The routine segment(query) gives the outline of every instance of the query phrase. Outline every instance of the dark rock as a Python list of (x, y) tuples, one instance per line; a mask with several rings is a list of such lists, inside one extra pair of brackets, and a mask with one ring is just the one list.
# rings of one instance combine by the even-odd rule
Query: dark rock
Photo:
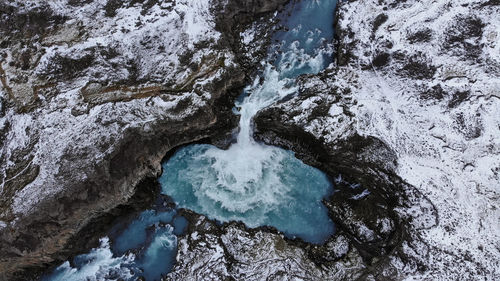
[(337, 24), (335, 35), (336, 40), (337, 38), (336, 58), (337, 64), (340, 66), (345, 66), (351, 61), (355, 59), (355, 55), (352, 53), (353, 47), (357, 42), (353, 40), (346, 41), (341, 41), (337, 39), (342, 37), (344, 40), (347, 38), (353, 37), (354, 33), (351, 29), (345, 30), (340, 29)]
[(494, 6), (499, 6), (500, 4), (500, 0), (488, 0), (488, 1), (481, 4), (481, 7)]
[(81, 72), (93, 65), (95, 59), (94, 50), (91, 49), (80, 57), (76, 58), (72, 58), (58, 55), (54, 58), (53, 63), (48, 66), (43, 74), (54, 77), (67, 80), (71, 79), (81, 74)]
[(390, 62), (390, 54), (384, 52), (375, 56), (375, 57), (372, 62), (372, 65), (378, 68), (382, 67), (386, 65)]
[(428, 28), (420, 30), (419, 30), (415, 32), (408, 35), (407, 38), (408, 41), (413, 44), (417, 43), (428, 42), (431, 40), (432, 36), (432, 30)]
[(20, 12), (17, 7), (9, 5), (5, 0), (2, 0), (0, 6), (0, 33), (6, 38), (13, 36), (16, 38), (28, 39), (45, 33), (49, 29), (62, 24), (66, 21), (66, 18), (58, 15), (54, 13), (47, 4), (42, 4), (38, 7), (31, 9), (26, 12), (24, 11)]
[(339, 2), (336, 8), (335, 15), (334, 27), (335, 31), (334, 38), (335, 49), (336, 47), (335, 57), (336, 61), (339, 66), (345, 66), (351, 61), (355, 59), (355, 55), (351, 52), (356, 44), (355, 35), (351, 28), (343, 29), (339, 24), (340, 20), (344, 16), (338, 12), (343, 2)]
[(235, 53), (237, 59), (242, 66), (246, 67), (257, 63), (267, 55), (266, 50), (270, 43), (270, 38), (258, 38), (259, 43), (257, 46), (253, 46), (252, 50), (246, 50), (242, 48), (240, 34), (253, 22), (258, 22), (255, 20), (260, 19), (259, 24), (256, 28), (261, 30), (263, 34), (271, 34), (274, 27), (269, 22), (269, 14), (274, 11), (283, 9), (290, 0), (274, 0), (270, 1), (262, 0), (238, 0), (234, 1), (229, 1), (225, 5), (221, 2), (216, 3), (213, 8), (213, 12), (216, 16), (216, 29), (223, 33), (226, 38), (220, 43), (230, 45), (241, 50), (241, 53)]
[(420, 54), (415, 54), (408, 59), (405, 64), (401, 70), (401, 73), (414, 79), (431, 79), (434, 75), (436, 71), (436, 67), (431, 64), (425, 57)]
[(458, 91), (453, 94), (451, 99), (448, 104), (449, 109), (450, 108), (453, 108), (460, 104), (464, 101), (470, 96), (470, 92), (468, 91)]
[(478, 17), (470, 15), (472, 16), (460, 16), (456, 18), (454, 22), (450, 25), (446, 31), (447, 39), (446, 40), (448, 44), (460, 43), (468, 39), (474, 38), (481, 37), (483, 32), (484, 24)]
[(468, 115), (467, 118), (463, 112), (459, 112), (455, 117), (456, 123), (457, 124), (456, 129), (464, 135), (467, 140), (472, 140), (477, 138), (481, 136), (482, 134), (483, 129), (483, 125), (480, 118), (477, 118), (480, 116), (469, 117)]
[(78, 7), (79, 6), (84, 6), (82, 5), (87, 4), (93, 1), (94, 0), (68, 0), (68, 3), (69, 5)]
[(388, 17), (386, 14), (379, 14), (374, 20), (372, 25), (373, 27), (373, 28), (372, 32), (375, 33), (381, 25), (387, 21)]
[(443, 48), (455, 56), (462, 56), (466, 59), (478, 59), (481, 54), (480, 40), (483, 32), (484, 24), (478, 17), (471, 15), (467, 16), (460, 16), (454, 19), (454, 22), (449, 26), (445, 32), (446, 34), (446, 40)]
[(105, 12), (105, 16), (109, 17), (113, 17), (117, 14), (116, 10), (122, 6), (125, 1), (121, 0), (108, 0), (106, 3), (105, 7), (104, 5)]
[(428, 89), (420, 94), (420, 98), (424, 99), (425, 100), (430, 100), (432, 99), (440, 101), (444, 99), (445, 96), (447, 96), (447, 93), (442, 89), (441, 85), (438, 84), (438, 85), (431, 87), (433, 88)]

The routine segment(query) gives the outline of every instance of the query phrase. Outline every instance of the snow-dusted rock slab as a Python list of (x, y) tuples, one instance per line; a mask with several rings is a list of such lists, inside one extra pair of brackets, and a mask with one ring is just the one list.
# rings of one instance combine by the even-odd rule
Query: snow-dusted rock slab
[(322, 280), (355, 279), (361, 276), (365, 267), (356, 249), (349, 247), (343, 236), (339, 235), (336, 240), (332, 240), (321, 246), (312, 246), (296, 241), (291, 241), (285, 238), (274, 229), (248, 229), (241, 223), (230, 223), (222, 225), (218, 225), (202, 216), (186, 213), (192, 223), (188, 233), (179, 242), (179, 251), (177, 257), (177, 263), (164, 280)]

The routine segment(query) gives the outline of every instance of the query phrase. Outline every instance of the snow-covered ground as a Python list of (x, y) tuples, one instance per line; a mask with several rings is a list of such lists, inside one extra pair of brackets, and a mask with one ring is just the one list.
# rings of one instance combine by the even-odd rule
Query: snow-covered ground
[[(402, 77), (398, 64), (390, 62), (387, 68), (366, 70), (359, 74), (359, 90), (352, 91), (359, 104), (353, 110), (358, 117), (357, 130), (363, 134), (375, 136), (383, 140), (397, 153), (398, 159), (397, 173), (405, 180), (425, 194), (438, 209), (439, 223), (436, 227), (421, 231), (421, 238), (432, 247), (442, 250), (444, 254), (428, 255), (431, 270), (418, 277), (434, 279), (447, 278), (466, 278), (477, 266), (490, 273), (483, 277), (492, 280), (499, 278), (500, 242), (500, 77), (500, 6), (485, 5), (487, 1), (436, 1), (432, 3), (419, 1), (407, 1), (385, 11), (384, 6), (374, 2), (362, 1), (343, 6), (344, 15), (340, 25), (351, 27), (358, 42), (355, 55), (359, 56), (359, 62), (369, 64), (376, 50), (383, 50), (384, 41), (393, 41), (392, 54), (399, 52), (409, 56), (416, 54), (437, 70), (427, 78)], [(378, 28), (373, 41), (368, 26), (354, 23), (368, 22), (361, 10), (374, 15), (386, 12), (389, 19)], [(422, 30), (430, 30), (430, 39), (426, 42), (411, 43), (411, 35)], [(444, 90), (443, 98), (426, 100), (423, 92), (438, 86)], [(464, 41), (454, 40), (454, 36), (464, 36)], [(369, 56), (361, 54), (370, 49)], [(463, 100), (459, 100), (461, 93), (465, 93)], [(474, 49), (469, 52), (467, 43)]]
[[(203, 130), (217, 121), (212, 103), (216, 87), (211, 83), (240, 75), (233, 54), (221, 40), (224, 36), (215, 30), (215, 17), (211, 11), (214, 1), (147, 1), (153, 5), (133, 1), (1, 1), (1, 32), (11, 39), (0, 42), (0, 272), (27, 265), (50, 261), (49, 254), (62, 249), (62, 245), (44, 236), (50, 234), (64, 242), (93, 216), (114, 206), (131, 195), (140, 177), (158, 173), (160, 161), (171, 145), (133, 160), (134, 172), (108, 185), (112, 159), (118, 159), (116, 147), (138, 147), (142, 145), (123, 137), (133, 131), (142, 136), (157, 134), (161, 125), (162, 134), (184, 133), (190, 129)], [(418, 243), (401, 246), (405, 254), (423, 263), (424, 267), (417, 269), (396, 257), (390, 257), (392, 265), (399, 272), (384, 272), (386, 278), (416, 280), (500, 280), (500, 205), (500, 8), (496, 0), (441, 0), (437, 1), (395, 0), (341, 1), (339, 12), (339, 66), (332, 64), (325, 73), (303, 79), (299, 86), (302, 92), (312, 88), (316, 91), (275, 105), (296, 113), (288, 122), (301, 126), (334, 149), (336, 142), (356, 134), (375, 137), (387, 144), (397, 157), (397, 165), (387, 163), (399, 176), (426, 196), (437, 209), (438, 223), (421, 226), (419, 218), (414, 216), (411, 231)], [(282, 273), (291, 268), (300, 279), (337, 279), (337, 274), (354, 277), (368, 268), (343, 235), (325, 245), (333, 254), (330, 260), (343, 259), (320, 267), (311, 261), (313, 249), (291, 243), (278, 234), (264, 230), (250, 231), (240, 226), (206, 227), (200, 223), (197, 227), (200, 232), (180, 239), (178, 263), (171, 276), (235, 277), (258, 280), (267, 275), (285, 279), (294, 277)], [(251, 46), (261, 34), (257, 28), (242, 33), (242, 43)], [(84, 181), (90, 193), (62, 192)], [(102, 193), (124, 195), (116, 201), (92, 197)], [(38, 215), (39, 223), (23, 225), (23, 216)], [(54, 204), (51, 212), (37, 212), (44, 201)], [(415, 210), (400, 208), (403, 217), (412, 217)], [(78, 204), (65, 205), (69, 197)]]
[[(415, 271), (404, 264), (393, 261), (407, 279), (444, 280), (468, 280), (477, 279), (498, 280), (500, 276), (500, 209), (500, 7), (497, 1), (389, 1), (345, 1), (340, 4), (339, 21), (340, 66), (331, 66), (328, 79), (304, 78), (301, 89), (316, 88), (318, 93), (277, 105), (287, 112), (300, 110), (289, 122), (297, 124), (333, 146), (338, 140), (355, 133), (365, 136), (374, 136), (388, 145), (397, 155), (396, 174), (422, 192), (437, 208), (438, 224), (425, 230), (414, 225), (415, 236), (426, 246), (417, 249), (405, 248), (405, 253), (423, 260), (428, 269), (420, 272)], [(351, 118), (344, 115), (342, 106), (355, 115)], [(342, 97), (338, 99), (329, 93), (333, 88)], [(317, 116), (320, 105), (329, 107)], [(401, 213), (411, 214), (412, 210), (400, 209)]]
[[(172, 119), (181, 120), (191, 115), (211, 98), (210, 93), (202, 90), (203, 84), (219, 75), (222, 70), (203, 71), (215, 65), (222, 56), (227, 67), (231, 65), (231, 54), (226, 50), (219, 53), (207, 48), (194, 48), (195, 43), (208, 42), (207, 47), (220, 39), (220, 33), (214, 30), (215, 22), (209, 10), (211, 2), (207, 1), (161, 1), (148, 9), (140, 4), (118, 6), (113, 16), (106, 15), (105, 1), (71, 6), (65, 1), (49, 1), (15, 2), (10, 5), (23, 6), (28, 11), (41, 7), (53, 11), (57, 16), (67, 18), (63, 28), (55, 27), (33, 45), (44, 50), (36, 62), (31, 62), (35, 69), (21, 70), (9, 65), (23, 49), (17, 44), (3, 51), (7, 58), (1, 63), (6, 76), (5, 83), (11, 87), (12, 97), (7, 97), (7, 89), (2, 86), (2, 96), (20, 108), (28, 102), (35, 102), (34, 110), (20, 115), (14, 108), (7, 109), (6, 115), (1, 118), (3, 124), (8, 122), (11, 129), (7, 133), (1, 152), (4, 174), (15, 161), (11, 159), (15, 151), (25, 148), (31, 141), (33, 157), (28, 165), (40, 167), (37, 178), (17, 193), (11, 206), (14, 214), (28, 212), (38, 201), (61, 191), (66, 187), (58, 182), (57, 175), (61, 168), (63, 155), (68, 154), (68, 149), (85, 150), (81, 153), (73, 152), (81, 157), (87, 157), (89, 162), (98, 162), (112, 152), (114, 146), (100, 147), (96, 144), (111, 142), (106, 140), (119, 138), (123, 131), (136, 127), (146, 128), (156, 120)], [(16, 91), (18, 87), (32, 88), (38, 85), (55, 89), (48, 93), (29, 93)], [(74, 169), (72, 180), (81, 181), (87, 177), (78, 166), (78, 161), (69, 161)], [(188, 111), (173, 112), (178, 102), (189, 100), (192, 105)], [(200, 70), (178, 61), (188, 53), (188, 63), (200, 64)], [(78, 69), (79, 61), (90, 56), (89, 66)], [(5, 182), (16, 178), (5, 175), (0, 190), (4, 188)], [(160, 90), (166, 93), (175, 89), (178, 93), (160, 95)], [(107, 90), (113, 87), (120, 87), (121, 92)], [(137, 82), (126, 89), (122, 85), (130, 84), (132, 80)], [(157, 87), (157, 91), (148, 92), (149, 88)], [(200, 75), (199, 79), (193, 79), (192, 75)], [(60, 75), (71, 75), (64, 78)]]

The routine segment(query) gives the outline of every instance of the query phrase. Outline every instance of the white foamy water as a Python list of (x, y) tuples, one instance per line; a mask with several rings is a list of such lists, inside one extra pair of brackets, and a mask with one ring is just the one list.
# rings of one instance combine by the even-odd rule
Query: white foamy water
[[(209, 145), (193, 145), (182, 148), (164, 165), (164, 172), (160, 180), (164, 194), (170, 195), (180, 207), (190, 209), (221, 221), (240, 220), (248, 226), (272, 225), (292, 236), (296, 235), (312, 242), (320, 242), (333, 232), (333, 224), (328, 217), (326, 208), (321, 204), (321, 199), (331, 192), (331, 185), (325, 175), (315, 168), (306, 165), (294, 157), (293, 153), (279, 148), (258, 143), (253, 138), (252, 118), (262, 109), (285, 97), (296, 94), (298, 89), (295, 85), (295, 78), (302, 74), (317, 73), (325, 67), (327, 55), (331, 55), (333, 49), (327, 38), (321, 37), (326, 34), (332, 35), (331, 30), (321, 30), (315, 25), (314, 18), (305, 23), (299, 23), (282, 37), (281, 43), (272, 49), (279, 50), (276, 64), (263, 63), (263, 71), (245, 91), (246, 97), (236, 106), (240, 115), (239, 132), (236, 143), (225, 151)], [(306, 15), (326, 14), (323, 6), (334, 7), (334, 0), (320, 2), (304, 1), (297, 11)], [(323, 22), (318, 26), (331, 29), (332, 25)], [(329, 17), (333, 16), (333, 8)]]
[[(177, 235), (181, 233), (187, 223), (182, 217), (177, 216), (175, 211), (156, 212), (150, 209), (141, 213), (138, 217), (128, 224), (128, 227), (116, 233), (113, 241), (114, 245), (110, 248), (110, 239), (106, 237), (101, 239), (99, 247), (91, 250), (89, 253), (76, 256), (71, 264), (67, 261), (59, 266), (51, 273), (42, 277), (41, 281), (103, 281), (120, 280), (127, 281), (136, 280), (140, 276), (150, 280), (159, 280), (164, 273), (169, 271), (174, 264), (177, 247)], [(135, 254), (129, 253), (133, 249)]]
[(72, 267), (68, 261), (56, 268), (52, 275), (42, 278), (42, 280), (61, 281), (95, 281), (118, 280), (128, 280), (133, 277), (130, 268), (134, 261), (135, 256), (132, 254), (114, 257), (110, 249), (109, 240), (107, 237), (100, 239), (101, 244), (99, 248), (93, 249), (90, 253), (78, 256), (74, 261), (77, 267)]

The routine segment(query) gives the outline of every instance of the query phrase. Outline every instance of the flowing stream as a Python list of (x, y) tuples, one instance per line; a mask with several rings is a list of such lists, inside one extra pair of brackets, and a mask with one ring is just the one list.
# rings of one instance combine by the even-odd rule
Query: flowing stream
[[(270, 47), (267, 62), (263, 62), (263, 71), (245, 91), (235, 106), (235, 113), (240, 115), (239, 132), (236, 142), (225, 151), (206, 144), (189, 145), (178, 150), (163, 166), (164, 171), (160, 179), (163, 194), (170, 196), (179, 208), (186, 208), (222, 222), (238, 220), (244, 222), (248, 227), (273, 226), (291, 238), (298, 237), (310, 243), (322, 243), (334, 233), (334, 225), (321, 201), (333, 192), (333, 187), (325, 174), (295, 158), (293, 152), (259, 143), (252, 138), (252, 119), (258, 111), (286, 97), (297, 94), (295, 80), (299, 75), (318, 73), (330, 63), (333, 50), (331, 43), (333, 36), (333, 18), (336, 0), (304, 0), (288, 6), (290, 16), (281, 18), (286, 30), (276, 33), (274, 38), (277, 43)], [(126, 225), (116, 224), (109, 236), (101, 239), (101, 246), (77, 257), (71, 263), (67, 261), (45, 276), (41, 280), (134, 280), (141, 275), (148, 280), (159, 280), (162, 274), (168, 273), (174, 264), (177, 250), (177, 236), (182, 234), (188, 222), (177, 214), (176, 208), (159, 208), (152, 210), (146, 210)]]

